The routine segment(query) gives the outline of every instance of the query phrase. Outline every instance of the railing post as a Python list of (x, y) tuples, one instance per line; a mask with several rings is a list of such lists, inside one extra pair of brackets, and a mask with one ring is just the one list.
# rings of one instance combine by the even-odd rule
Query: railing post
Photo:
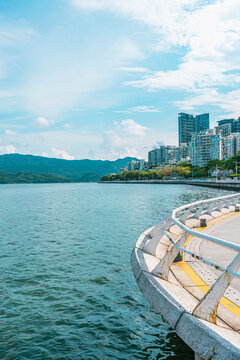
[(171, 219), (172, 214), (169, 214), (166, 220), (161, 222), (160, 226), (159, 224), (160, 229), (160, 233), (158, 233), (158, 236), (154, 236), (151, 240), (151, 237), (149, 241), (143, 248), (143, 249), (145, 252), (150, 254), (154, 256), (156, 255), (156, 250), (157, 246), (160, 241), (162, 236), (164, 235), (163, 230), (166, 228), (168, 228), (172, 221), (169, 223), (170, 218)]
[(193, 218), (198, 219), (199, 219), (203, 210), (205, 206), (205, 204), (204, 204), (202, 205), (201, 205), (194, 215)]
[(228, 272), (231, 271), (236, 272), (240, 266), (240, 252), (234, 259), (231, 263), (216, 281), (209, 290), (203, 297), (193, 311), (193, 315), (194, 315), (202, 319), (216, 324), (218, 306), (221, 299), (232, 280), (233, 276)]
[(224, 204), (223, 208), (229, 209), (230, 206), (232, 202), (232, 199), (228, 200), (226, 203), (225, 201), (225, 206)]
[(167, 218), (167, 219), (164, 225), (164, 230), (167, 231), (168, 231), (173, 221), (172, 220), (172, 213), (170, 213), (168, 217)]
[(185, 222), (190, 214), (191, 212), (194, 207), (195, 206), (191, 206), (179, 219), (179, 221), (183, 223), (184, 225), (185, 223)]
[(163, 279), (166, 280), (168, 280), (168, 278), (170, 267), (180, 252), (179, 248), (177, 247), (182, 247), (186, 241), (187, 239), (188, 234), (186, 233), (184, 233), (176, 243), (165, 255), (158, 265), (153, 269), (152, 274), (159, 276)]
[(206, 209), (205, 214), (207, 214), (211, 216), (211, 215), (213, 211), (215, 207), (216, 209), (216, 203), (215, 202), (213, 203)]

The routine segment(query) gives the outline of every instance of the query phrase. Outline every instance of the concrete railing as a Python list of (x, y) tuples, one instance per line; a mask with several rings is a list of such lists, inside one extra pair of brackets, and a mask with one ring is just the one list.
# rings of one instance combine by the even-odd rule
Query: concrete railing
[[(168, 280), (170, 268), (174, 261), (184, 253), (209, 265), (220, 271), (220, 275), (207, 292), (198, 303), (192, 314), (199, 318), (216, 324), (218, 306), (221, 299), (233, 278), (240, 279), (240, 275), (237, 272), (240, 265), (240, 245), (233, 243), (227, 239), (221, 239), (192, 229), (195, 227), (201, 227), (203, 228), (207, 226), (206, 222), (213, 214), (215, 218), (222, 216), (225, 210), (234, 212), (239, 211), (240, 194), (233, 195), (225, 196), (207, 200), (195, 202), (178, 208), (172, 211), (167, 218), (160, 226), (160, 238), (165, 235), (172, 243), (170, 250), (166, 252), (158, 265), (154, 269), (152, 273), (165, 280)], [(237, 253), (235, 257), (227, 267), (223, 267), (185, 248), (184, 244), (189, 240), (190, 241), (195, 238), (199, 238), (213, 243), (217, 246), (223, 246), (233, 250)], [(145, 244), (144, 251), (154, 255), (159, 241), (159, 236)], [(171, 229), (176, 226), (180, 234), (175, 242), (171, 234)]]

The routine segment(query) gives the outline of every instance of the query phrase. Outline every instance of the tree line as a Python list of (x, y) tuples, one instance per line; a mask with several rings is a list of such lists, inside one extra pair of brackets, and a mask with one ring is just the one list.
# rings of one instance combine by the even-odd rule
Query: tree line
[(120, 181), (143, 180), (161, 180), (169, 178), (179, 178), (184, 179), (195, 178), (197, 179), (211, 177), (214, 170), (224, 171), (232, 170), (234, 174), (229, 176), (240, 176), (239, 171), (240, 173), (240, 153), (233, 157), (226, 160), (213, 160), (209, 161), (207, 165), (202, 167), (194, 166), (190, 163), (182, 162), (174, 166), (167, 165), (159, 170), (153, 166), (146, 171), (142, 170), (132, 171), (126, 171), (120, 174), (116, 174), (106, 175), (101, 178), (100, 181)]

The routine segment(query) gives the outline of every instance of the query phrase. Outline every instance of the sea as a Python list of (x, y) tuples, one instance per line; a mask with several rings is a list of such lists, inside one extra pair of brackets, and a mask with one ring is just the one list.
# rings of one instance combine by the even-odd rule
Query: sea
[(13, 360), (49, 359), (78, 360), (116, 360), (160, 359), (193, 360), (195, 355), (153, 309), (144, 298), (136, 283), (131, 270), (130, 255), (138, 237), (145, 230), (159, 223), (172, 209), (190, 202), (228, 194), (227, 191), (183, 185), (74, 183), (75, 184), (44, 184), (0, 185), (0, 355), (0, 359)]

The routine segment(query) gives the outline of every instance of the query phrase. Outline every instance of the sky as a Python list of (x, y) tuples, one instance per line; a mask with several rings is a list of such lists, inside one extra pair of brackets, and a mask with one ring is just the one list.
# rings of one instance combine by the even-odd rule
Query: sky
[(0, 154), (15, 153), (29, 154), (68, 159), (105, 159), (112, 160), (127, 156), (147, 158), (147, 152), (160, 144), (173, 145), (178, 143), (177, 130), (177, 118), (179, 111), (194, 114), (209, 112), (212, 128), (217, 120), (225, 118), (238, 118), (240, 114), (240, 0), (54, 0), (0, 0)]

